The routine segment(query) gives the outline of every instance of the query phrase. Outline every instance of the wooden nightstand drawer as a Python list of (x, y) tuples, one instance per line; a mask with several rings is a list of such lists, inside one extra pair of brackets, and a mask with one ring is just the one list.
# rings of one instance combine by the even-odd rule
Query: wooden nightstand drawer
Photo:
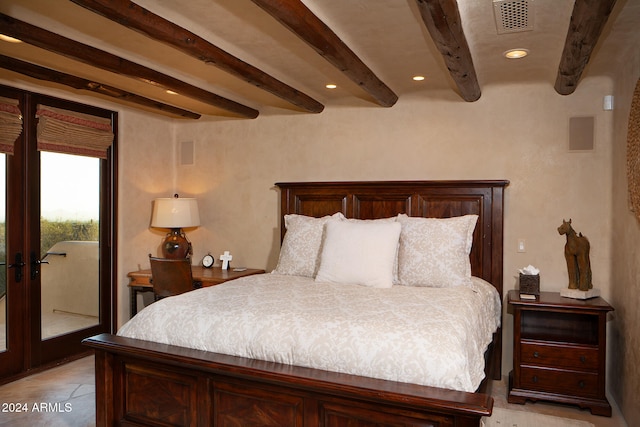
[(599, 366), (598, 351), (598, 347), (575, 346), (571, 346), (548, 343), (537, 343), (521, 342), (521, 361), (523, 364), (548, 366), (566, 368), (592, 370), (597, 370)]
[(585, 372), (565, 371), (551, 369), (528, 367), (522, 366), (520, 370), (520, 379), (522, 387), (528, 389), (549, 392), (566, 395), (585, 397), (598, 397), (598, 374)]

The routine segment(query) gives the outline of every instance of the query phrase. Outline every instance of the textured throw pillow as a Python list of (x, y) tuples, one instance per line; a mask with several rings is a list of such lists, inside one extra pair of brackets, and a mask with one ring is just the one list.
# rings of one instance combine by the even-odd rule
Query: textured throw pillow
[(278, 263), (273, 273), (289, 275), (295, 275), (309, 277), (314, 277), (317, 271), (319, 264), (319, 256), (323, 240), (324, 228), (325, 223), (332, 218), (340, 219), (345, 217), (340, 213), (333, 214), (335, 215), (318, 218), (294, 214), (285, 215), (284, 219), (286, 231), (281, 248)]
[(337, 283), (348, 283), (380, 288), (391, 287), (393, 283), (393, 270), (401, 227), (398, 222), (375, 221), (327, 221), (325, 228), (325, 240), (321, 250), (320, 265), (315, 281), (325, 281)]
[(450, 218), (416, 218), (401, 214), (397, 218), (402, 227), (398, 252), (398, 280), (400, 284), (410, 286), (445, 287), (468, 285), (471, 279), (471, 268), (469, 256), (471, 250), (473, 235), (478, 215), (468, 215)]

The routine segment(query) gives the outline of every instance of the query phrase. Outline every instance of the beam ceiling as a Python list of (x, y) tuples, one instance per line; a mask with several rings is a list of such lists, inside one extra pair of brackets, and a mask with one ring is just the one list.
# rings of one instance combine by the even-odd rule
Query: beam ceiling
[(147, 108), (164, 112), (184, 118), (194, 119), (198, 119), (202, 116), (196, 113), (143, 97), (106, 84), (78, 77), (9, 57), (4, 55), (0, 55), (0, 67), (40, 80), (52, 82), (60, 84), (81, 90), (86, 90)]
[(313, 48), (320, 55), (341, 71), (350, 79), (367, 92), (383, 107), (391, 107), (397, 102), (398, 96), (374, 74), (368, 66), (323, 22), (315, 15), (299, 0), (251, 0)]
[(284, 83), (255, 67), (226, 52), (199, 36), (143, 8), (128, 0), (71, 0), (75, 3), (120, 24), (138, 31), (155, 40), (169, 45), (183, 52), (204, 62), (218, 67), (255, 86), (271, 93), (309, 112), (318, 113), (324, 109), (324, 105), (296, 89)]
[[(322, 113), (326, 104), (349, 107), (393, 107), (404, 96), (474, 102), (482, 96), (481, 85), (543, 83), (564, 96), (574, 92), (583, 78), (615, 75), (617, 63), (640, 46), (637, 23), (640, 18), (640, 8), (635, 0), (505, 0), (494, 8), (472, 0), (190, 0), (186, 2), (167, 0), (89, 0), (1, 0), (0, 5), (0, 33), (22, 40), (22, 45), (0, 41), (0, 70), (9, 81), (33, 78), (83, 90), (127, 104), (173, 116), (188, 118), (206, 117), (219, 119), (254, 118), (261, 114), (298, 116), (305, 113)], [(505, 4), (515, 3), (536, 21), (513, 31), (500, 31), (500, 19), (492, 14)], [(500, 54), (515, 47), (528, 49), (531, 55), (521, 60), (507, 60)], [(324, 90), (325, 83), (337, 83), (337, 90)], [(426, 77), (421, 83), (410, 80), (415, 74)], [(514, 18), (503, 13), (501, 22)]]
[(121, 75), (127, 76), (148, 84), (155, 85), (201, 101), (247, 118), (256, 118), (259, 111), (189, 84), (141, 65), (101, 50), (70, 39), (0, 13), (0, 22), (3, 34), (10, 36), (32, 45), (79, 61), (86, 64)]

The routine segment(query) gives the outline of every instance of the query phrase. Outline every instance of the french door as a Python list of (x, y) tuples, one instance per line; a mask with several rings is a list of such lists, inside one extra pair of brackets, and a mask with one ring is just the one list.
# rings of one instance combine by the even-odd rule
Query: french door
[(0, 153), (0, 378), (13, 376), (87, 351), (80, 343), (85, 337), (113, 330), (115, 253), (114, 229), (115, 145), (108, 149), (106, 159), (68, 152), (48, 151), (37, 136), (37, 110), (41, 104), (65, 111), (71, 111), (106, 117), (116, 124), (115, 113), (37, 94), (0, 86), (0, 96), (18, 99), (23, 118), (23, 131), (14, 144), (13, 154)]

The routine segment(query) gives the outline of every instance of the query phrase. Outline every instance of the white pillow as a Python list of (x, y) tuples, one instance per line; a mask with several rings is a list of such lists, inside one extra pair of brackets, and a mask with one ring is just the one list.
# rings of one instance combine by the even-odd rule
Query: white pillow
[(393, 270), (401, 228), (399, 222), (375, 221), (345, 221), (331, 220), (325, 224), (325, 240), (321, 250), (320, 267), (316, 277), (316, 281), (357, 284), (371, 287), (386, 288), (393, 286)]
[(319, 218), (294, 214), (289, 214), (284, 216), (284, 220), (286, 232), (282, 244), (277, 265), (273, 273), (288, 275), (295, 275), (309, 277), (314, 277), (318, 268), (320, 251), (323, 239), (324, 226), (327, 221), (332, 218), (345, 218), (341, 213), (337, 213), (331, 216), (326, 216)]
[(471, 250), (473, 235), (478, 216), (470, 215), (448, 218), (416, 218), (402, 214), (397, 217), (402, 227), (400, 238), (398, 254), (398, 280), (400, 284), (410, 286), (451, 287), (470, 284), (471, 278), (471, 268), (469, 256)]
[[(344, 221), (353, 222), (360, 222), (362, 221), (370, 223), (373, 222), (397, 222), (397, 214), (396, 216), (376, 219), (366, 219), (347, 218), (343, 216), (340, 218)], [(393, 284), (398, 284), (398, 262), (397, 251), (394, 257), (393, 278)]]

